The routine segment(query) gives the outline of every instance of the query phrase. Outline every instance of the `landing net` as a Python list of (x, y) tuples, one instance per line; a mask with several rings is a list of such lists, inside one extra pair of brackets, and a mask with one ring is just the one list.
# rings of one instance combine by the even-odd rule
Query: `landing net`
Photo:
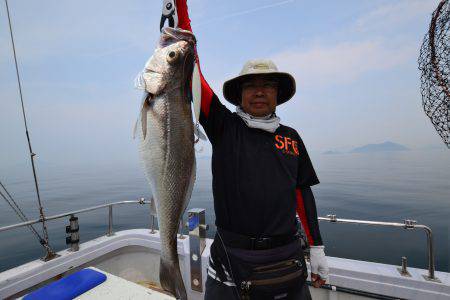
[(446, 145), (450, 150), (450, 47), (450, 0), (442, 0), (433, 13), (428, 33), (425, 35), (421, 49), (418, 61), (421, 74), (421, 86), (422, 102), (425, 113), (429, 118)]

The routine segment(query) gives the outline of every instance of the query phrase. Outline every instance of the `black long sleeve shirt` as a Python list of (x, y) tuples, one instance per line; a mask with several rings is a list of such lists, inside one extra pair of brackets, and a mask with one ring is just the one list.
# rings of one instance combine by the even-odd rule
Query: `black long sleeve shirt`
[(293, 234), (297, 231), (295, 217), (298, 213), (310, 245), (321, 245), (322, 241), (318, 224), (314, 197), (310, 188), (319, 182), (304, 144), (297, 131), (287, 126), (282, 125), (273, 133), (254, 128), (249, 128), (238, 115), (229, 111), (219, 100), (202, 77), (202, 97), (200, 121), (212, 145), (212, 167), (214, 206), (216, 217), (216, 225), (220, 228), (244, 235), (255, 237), (285, 235)]

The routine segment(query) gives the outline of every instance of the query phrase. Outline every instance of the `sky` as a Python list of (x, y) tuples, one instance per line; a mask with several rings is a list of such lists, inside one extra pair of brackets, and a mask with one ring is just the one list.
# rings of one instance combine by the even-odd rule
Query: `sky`
[[(445, 147), (422, 109), (417, 59), (423, 38), (438, 0), (383, 0), (309, 1), (293, 0), (281, 1), (193, 0), (188, 2), (193, 29), (198, 41), (198, 48), (203, 74), (224, 103), (221, 87), (224, 81), (238, 74), (246, 59), (271, 58), (281, 70), (293, 74), (297, 83), (297, 92), (293, 99), (277, 108), (282, 123), (297, 129), (310, 152), (347, 149), (370, 143), (393, 141), (414, 149), (430, 147)], [(102, 164), (137, 161), (137, 142), (132, 140), (132, 129), (138, 115), (141, 93), (133, 88), (133, 80), (152, 53), (158, 40), (162, 1), (67, 1), (45, 0), (39, 1), (9, 0), (24, 97), (33, 148), (41, 162)], [(24, 162), (28, 156), (4, 1), (0, 4), (0, 166)], [(197, 146), (202, 155), (210, 155), (211, 149), (206, 141)]]

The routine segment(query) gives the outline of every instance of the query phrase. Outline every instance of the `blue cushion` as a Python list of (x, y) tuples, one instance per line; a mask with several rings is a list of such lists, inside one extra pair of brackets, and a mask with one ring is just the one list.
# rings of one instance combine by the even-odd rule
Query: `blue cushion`
[(97, 271), (90, 269), (84, 269), (79, 271), (57, 281), (51, 283), (25, 296), (23, 299), (31, 300), (38, 299), (57, 299), (59, 300), (72, 299), (97, 286), (106, 280), (106, 275)]

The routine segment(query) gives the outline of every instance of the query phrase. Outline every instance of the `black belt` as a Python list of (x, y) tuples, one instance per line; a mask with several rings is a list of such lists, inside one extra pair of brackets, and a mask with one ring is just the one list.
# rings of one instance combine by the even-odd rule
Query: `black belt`
[(292, 242), (300, 238), (297, 234), (289, 235), (276, 236), (266, 237), (251, 237), (244, 235), (239, 234), (221, 229), (217, 228), (217, 230), (220, 234), (220, 236), (223, 240), (223, 242), (227, 247), (244, 249), (251, 250), (265, 250), (283, 246)]

